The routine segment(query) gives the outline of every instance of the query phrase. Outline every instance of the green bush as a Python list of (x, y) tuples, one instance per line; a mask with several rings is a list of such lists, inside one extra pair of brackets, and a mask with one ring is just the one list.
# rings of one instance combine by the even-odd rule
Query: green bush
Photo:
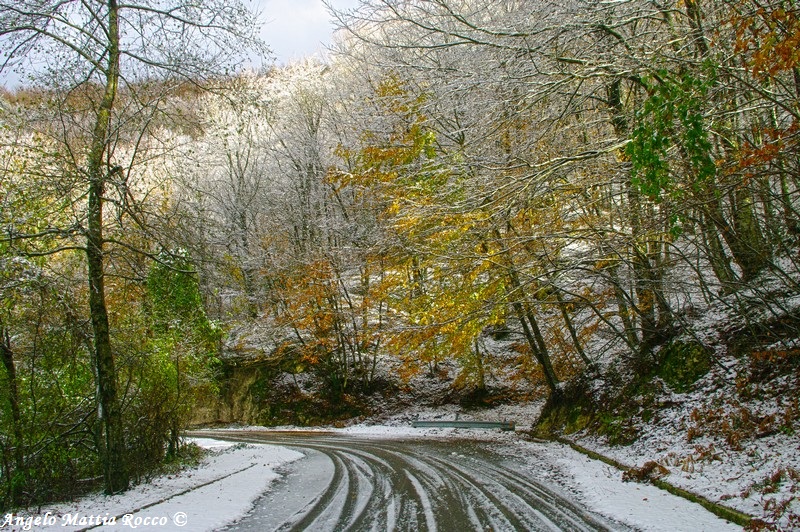
[(664, 347), (659, 354), (660, 362), (657, 368), (657, 374), (674, 390), (681, 393), (688, 391), (695, 382), (707, 373), (711, 368), (713, 360), (711, 351), (699, 343), (693, 342), (682, 342), (674, 341)]

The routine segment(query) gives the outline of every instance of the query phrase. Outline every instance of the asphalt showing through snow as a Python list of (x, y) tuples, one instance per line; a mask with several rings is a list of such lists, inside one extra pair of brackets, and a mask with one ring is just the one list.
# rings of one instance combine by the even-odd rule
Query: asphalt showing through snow
[(417, 530), (440, 531), (501, 530), (552, 531), (627, 530), (624, 526), (588, 511), (575, 502), (558, 494), (558, 488), (546, 484), (526, 473), (522, 464), (492, 451), (491, 444), (467, 441), (391, 440), (333, 435), (240, 431), (201, 431), (195, 435), (233, 441), (275, 444), (295, 449), (305, 454), (306, 458), (284, 466), (282, 479), (273, 483), (247, 516), (224, 530), (234, 531), (301, 530), (326, 531)]

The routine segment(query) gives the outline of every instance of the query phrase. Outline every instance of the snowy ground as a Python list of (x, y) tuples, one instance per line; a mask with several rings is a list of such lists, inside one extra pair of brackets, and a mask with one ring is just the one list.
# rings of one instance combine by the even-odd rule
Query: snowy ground
[[(397, 414), (381, 425), (359, 424), (342, 429), (328, 428), (317, 430), (321, 431), (373, 438), (403, 438), (468, 439), (491, 443), (500, 454), (520, 459), (544, 482), (552, 482), (570, 497), (579, 501), (591, 510), (639, 530), (680, 532), (739, 530), (737, 526), (720, 519), (696, 504), (672, 495), (651, 485), (623, 482), (621, 472), (601, 462), (590, 459), (563, 444), (530, 440), (521, 433), (466, 429), (436, 428), (417, 429), (410, 426), (410, 414)], [(454, 406), (446, 409), (423, 411), (419, 418), (441, 420), (458, 418), (464, 420), (507, 419), (514, 422), (513, 413), (525, 419), (534, 417), (541, 404), (515, 405), (494, 410), (466, 411)], [(233, 430), (276, 430), (264, 427), (237, 427)], [(290, 427), (282, 427), (277, 430), (294, 430)]]
[[(703, 424), (704, 420), (693, 420), (692, 413), (730, 393), (725, 387), (711, 392), (712, 387), (702, 386), (697, 392), (671, 396), (677, 406), (662, 411), (657, 418), (641, 432), (637, 441), (627, 446), (610, 446), (603, 438), (580, 433), (569, 436), (577, 443), (630, 467), (640, 467), (651, 460), (657, 462), (670, 472), (663, 479), (672, 484), (716, 502), (774, 524), (782, 530), (792, 530), (800, 526), (791, 515), (800, 513), (799, 495), (800, 479), (800, 438), (779, 432), (742, 441), (739, 450), (734, 450), (718, 435), (708, 433), (687, 441), (687, 428), (694, 423)], [(396, 414), (377, 425), (356, 425), (341, 430), (346, 433), (379, 436), (412, 436), (416, 434), (444, 437), (474, 437), (508, 443), (503, 451), (529, 460), (556, 476), (590, 507), (613, 518), (647, 530), (682, 530), (679, 520), (684, 516), (671, 509), (676, 498), (650, 485), (622, 482), (622, 473), (617, 469), (589, 459), (565, 446), (527, 441), (519, 435), (538, 417), (542, 402), (500, 406), (492, 409), (472, 410), (451, 405)], [(510, 434), (450, 429), (411, 429), (410, 422), (418, 415), (420, 419), (441, 420), (449, 419), (515, 421), (518, 434)], [(624, 501), (631, 501), (637, 494), (639, 503), (631, 507), (619, 506)], [(749, 402), (748, 406), (755, 412), (759, 403)], [(702, 530), (690, 525), (687, 530)]]
[[(533, 441), (523, 432), (538, 415), (541, 403), (504, 405), (491, 409), (467, 409), (452, 405), (419, 408), (382, 418), (379, 425), (368, 422), (339, 429), (331, 428), (310, 429), (245, 427), (254, 430), (293, 430), (329, 432), (372, 438), (472, 439), (490, 443), (500, 454), (521, 459), (537, 477), (559, 486), (565, 493), (596, 512), (640, 530), (655, 531), (736, 530), (736, 526), (726, 523), (697, 505), (671, 495), (650, 485), (622, 481), (622, 472), (557, 443)], [(116, 516), (115, 526), (100, 526), (98, 530), (129, 530), (138, 524), (140, 528), (160, 530), (215, 530), (245, 514), (255, 500), (278, 475), (273, 471), (279, 465), (301, 458), (300, 453), (279, 446), (265, 445), (235, 445), (208, 439), (193, 439), (198, 444), (212, 451), (199, 467), (156, 479), (148, 484), (138, 486), (123, 495), (109, 497), (94, 495), (73, 503), (46, 508), (37, 514), (16, 513), (13, 517), (48, 518), (50, 527), (29, 522), (33, 530), (83, 530)], [(702, 438), (688, 444), (677, 419), (666, 418), (630, 446), (608, 446), (602, 439), (574, 435), (580, 444), (632, 466), (641, 466), (645, 461), (656, 460), (670, 470), (666, 481), (755, 516), (765, 515), (765, 501), (789, 499), (791, 483), (779, 484), (775, 492), (767, 494), (747, 489), (781, 467), (800, 471), (800, 453), (797, 439), (778, 434), (757, 440), (739, 452), (716, 452), (704, 457), (698, 449), (708, 449), (709, 444)], [(413, 419), (436, 420), (499, 420), (516, 422), (519, 430), (514, 433), (494, 431), (440, 428), (418, 429), (410, 427)], [(25, 530), (25, 523), (5, 527), (0, 523), (1, 530)], [(155, 518), (158, 526), (145, 526)], [(791, 529), (791, 523), (783, 523), (783, 529)]]
[[(781, 530), (792, 530), (800, 525), (796, 518), (800, 511), (800, 473), (800, 439), (794, 434), (788, 434), (778, 431), (762, 436), (753, 435), (751, 430), (733, 446), (720, 431), (715, 432), (710, 427), (719, 421), (710, 421), (696, 414), (715, 402), (726, 407), (722, 401), (715, 401), (715, 393), (703, 390), (697, 393), (684, 395), (680, 400), (680, 406), (661, 413), (661, 418), (644, 427), (636, 442), (627, 446), (609, 446), (603, 438), (579, 433), (569, 437), (577, 443), (629, 466), (640, 467), (647, 462), (655, 461), (670, 472), (664, 479), (673, 485), (690, 491), (773, 524)], [(749, 416), (758, 417), (766, 405), (752, 400), (738, 407)], [(720, 416), (722, 425), (735, 427), (738, 413), (734, 411), (730, 422)], [(706, 431), (699, 436), (689, 439), (686, 435), (695, 426)], [(748, 432), (747, 427), (738, 432)]]
[[(250, 509), (254, 501), (278, 476), (273, 470), (280, 465), (302, 458), (302, 454), (285, 448), (269, 445), (238, 445), (207, 439), (194, 439), (197, 444), (212, 451), (197, 468), (188, 469), (177, 474), (158, 477), (151, 482), (139, 485), (121, 495), (109, 496), (98, 494), (83, 498), (75, 502), (44, 508), (38, 513), (20, 512), (11, 516), (0, 516), (6, 523), (0, 522), (0, 529), (13, 531), (28, 530), (129, 530), (136, 529), (166, 531), (214, 531), (242, 516)], [(16, 523), (8, 526), (9, 517)], [(17, 518), (23, 520), (16, 525)]]
[[(235, 445), (208, 439), (193, 439), (196, 443), (213, 451), (200, 466), (175, 475), (160, 477), (148, 484), (138, 486), (123, 495), (109, 497), (95, 495), (76, 502), (44, 509), (38, 514), (19, 514), (24, 517), (50, 516), (51, 526), (31, 526), (32, 530), (88, 530), (104, 518), (116, 517), (116, 526), (98, 526), (97, 530), (131, 530), (138, 524), (140, 528), (154, 530), (215, 530), (245, 514), (255, 500), (278, 475), (273, 470), (281, 464), (302, 458), (300, 453), (279, 446), (265, 445)], [(356, 425), (341, 429), (325, 428), (320, 431), (375, 438), (399, 438), (472, 439), (491, 443), (500, 454), (521, 459), (539, 478), (559, 486), (562, 491), (594, 511), (639, 530), (656, 531), (700, 531), (735, 530), (739, 528), (716, 517), (698, 505), (671, 495), (650, 485), (623, 482), (621, 472), (601, 462), (592, 460), (564, 445), (548, 442), (531, 441), (522, 433), (458, 429), (416, 429), (411, 427), (409, 414), (397, 414), (381, 425)], [(513, 421), (533, 419), (540, 405), (533, 403), (479, 412), (462, 410), (456, 407), (421, 412), (419, 417), (425, 419), (502, 419)], [(707, 466), (702, 471), (684, 475), (674, 474), (666, 479), (717, 501), (724, 468), (711, 475)], [(647, 452), (639, 447), (608, 448), (595, 441), (595, 449), (633, 465), (641, 462)], [(6, 527), (2, 530), (25, 530), (24, 526)], [(148, 518), (158, 520), (155, 526), (146, 526)], [(277, 430), (261, 427), (245, 427), (254, 430)], [(665, 452), (662, 448), (650, 452)], [(741, 508), (755, 513), (753, 508)], [(279, 430), (292, 430), (289, 426)]]
[[(544, 481), (550, 480), (561, 486), (563, 490), (592, 510), (637, 529), (651, 531), (701, 531), (736, 530), (740, 528), (718, 518), (698, 505), (672, 495), (653, 486), (622, 481), (622, 472), (599, 461), (590, 459), (567, 446), (558, 443), (530, 441), (519, 433), (455, 429), (416, 429), (402, 426), (354, 426), (341, 430), (345, 433), (384, 437), (407, 437), (423, 434), (427, 437), (471, 438), (496, 442), (498, 453), (519, 458), (529, 463), (529, 467)], [(514, 405), (513, 410), (529, 419), (534, 417), (541, 404)], [(459, 420), (500, 419), (489, 410), (476, 415), (461, 411)], [(427, 419), (449, 419), (445, 416), (426, 416)], [(502, 416), (503, 420), (516, 421), (513, 416)], [(508, 409), (501, 407), (499, 412), (506, 414)]]
[[(574, 496), (592, 510), (638, 529), (648, 531), (671, 531), (680, 532), (740, 530), (738, 526), (718, 518), (697, 504), (672, 495), (651, 485), (623, 482), (619, 470), (580, 454), (564, 444), (525, 442), (517, 444), (515, 450), (507, 446), (503, 449), (522, 457), (534, 457), (531, 467), (551, 477), (572, 492)], [(547, 464), (552, 464), (551, 469), (547, 469)]]

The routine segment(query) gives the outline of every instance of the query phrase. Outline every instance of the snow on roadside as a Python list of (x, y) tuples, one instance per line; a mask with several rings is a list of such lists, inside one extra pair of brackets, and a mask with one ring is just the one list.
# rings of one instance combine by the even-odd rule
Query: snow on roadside
[(38, 513), (27, 514), (23, 511), (13, 515), (13, 519), (31, 520), (10, 526), (0, 526), (3, 531), (38, 530), (74, 531), (79, 530), (131, 530), (135, 528), (163, 531), (208, 531), (215, 530), (245, 515), (258, 497), (268, 489), (269, 484), (279, 476), (273, 469), (303, 457), (301, 453), (279, 446), (255, 444), (234, 444), (206, 438), (189, 439), (211, 452), (198, 467), (181, 471), (176, 474), (160, 476), (150, 482), (138, 485), (123, 494), (111, 496), (96, 494), (85, 497), (77, 501), (44, 508)]
[[(590, 510), (638, 530), (653, 532), (675, 532), (732, 531), (742, 529), (714, 515), (699, 505), (668, 493), (651, 485), (622, 481), (622, 472), (599, 461), (591, 459), (561, 443), (528, 440), (519, 432), (506, 432), (494, 430), (441, 428), (412, 428), (409, 422), (403, 423), (398, 420), (406, 416), (400, 415), (392, 425), (358, 424), (345, 428), (316, 428), (321, 433), (387, 439), (406, 439), (467, 440), (487, 443), (499, 454), (515, 458), (516, 465), (522, 463), (532, 476), (550, 488), (559, 491), (566, 497), (581, 503)], [(315, 432), (303, 428), (231, 427), (232, 430)], [(470, 411), (461, 411), (459, 419), (491, 418), (491, 410), (485, 410), (479, 415), (470, 415)], [(441, 419), (455, 419), (452, 411), (446, 415), (432, 416)], [(542, 405), (531, 404), (526, 407), (531, 411)], [(521, 412), (531, 413), (524, 408), (519, 407)]]
[(653, 532), (661, 531), (667, 532), (737, 531), (741, 528), (714, 515), (699, 505), (671, 494), (652, 485), (622, 481), (622, 473), (617, 469), (587, 457), (560, 443), (550, 442), (524, 441), (518, 433), (467, 429), (415, 429), (407, 427), (367, 426), (355, 426), (335, 432), (387, 438), (398, 437), (426, 437), (464, 439), (492, 442), (496, 451), (526, 464), (532, 477), (549, 486), (558, 486), (566, 497), (579, 501), (590, 510), (638, 530)]
[[(628, 465), (639, 467), (650, 461), (655, 461), (668, 470), (670, 474), (663, 479), (671, 484), (698, 494), (729, 507), (763, 519), (772, 520), (769, 511), (785, 503), (787, 511), (800, 512), (800, 502), (794, 493), (796, 481), (778, 480), (773, 487), (766, 481), (782, 471), (800, 471), (800, 448), (797, 437), (779, 433), (743, 441), (739, 450), (732, 449), (722, 438), (705, 435), (689, 441), (686, 435), (686, 425), (691, 425), (690, 411), (695, 404), (699, 410), (710, 401), (701, 392), (683, 397), (683, 410), (662, 412), (662, 419), (643, 429), (638, 440), (628, 446), (611, 446), (601, 437), (579, 433), (570, 436), (577, 444)], [(778, 520), (777, 525), (786, 528), (788, 524)], [(747, 403), (755, 412), (756, 402)], [(706, 393), (710, 398), (714, 393)]]
[[(423, 407), (398, 413), (377, 423), (366, 422), (341, 429), (325, 429), (335, 433), (382, 438), (415, 438), (468, 439), (494, 443), (496, 451), (525, 463), (532, 476), (545, 483), (559, 486), (566, 496), (577, 500), (593, 511), (639, 530), (654, 531), (708, 531), (740, 530), (741, 528), (717, 517), (700, 506), (650, 485), (622, 481), (622, 472), (603, 463), (589, 458), (565, 445), (557, 443), (525, 440), (522, 434), (539, 415), (543, 401), (496, 406), (488, 409), (471, 409), (449, 404), (433, 408)], [(517, 433), (512, 432), (443, 428), (411, 428), (412, 419), (439, 420), (470, 420), (515, 421), (517, 426)], [(717, 500), (709, 490), (711, 483), (686, 482), (674, 475), (664, 479)], [(619, 457), (622, 462), (641, 465), (642, 457), (649, 456), (645, 449), (636, 448), (629, 454)], [(600, 453), (615, 456), (617, 452), (628, 447), (610, 447), (598, 444), (591, 447)]]
[(550, 442), (544, 443), (519, 441), (515, 446), (504, 446), (502, 450), (526, 460), (529, 468), (546, 480), (554, 481), (591, 510), (638, 530), (673, 532), (727, 531), (742, 530), (738, 526), (719, 518), (699, 505), (671, 494), (652, 485), (632, 482), (623, 482), (620, 471), (604, 463), (587, 457), (562, 444)]

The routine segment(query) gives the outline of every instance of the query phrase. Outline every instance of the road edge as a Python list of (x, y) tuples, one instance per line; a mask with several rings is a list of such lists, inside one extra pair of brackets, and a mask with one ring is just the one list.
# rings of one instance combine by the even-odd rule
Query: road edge
[[(747, 528), (756, 517), (717, 503), (703, 496), (675, 486), (659, 478), (648, 478), (649, 482), (658, 488), (702, 506), (710, 512), (721, 518), (740, 526)], [(570, 439), (560, 436), (554, 436), (553, 440), (569, 446), (574, 450), (590, 458), (601, 461), (624, 472), (628, 471), (632, 468), (616, 460), (584, 447)]]

